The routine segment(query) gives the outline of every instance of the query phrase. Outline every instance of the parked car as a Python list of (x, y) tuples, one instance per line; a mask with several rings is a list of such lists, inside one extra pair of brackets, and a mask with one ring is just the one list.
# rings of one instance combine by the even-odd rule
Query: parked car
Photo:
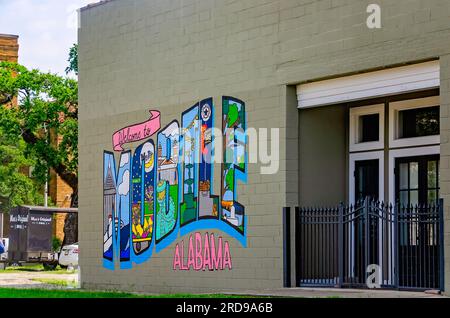
[(66, 268), (70, 266), (74, 267), (78, 267), (78, 263), (79, 247), (78, 243), (74, 243), (74, 244), (63, 246), (60, 253), (59, 258), (59, 264), (61, 268)]
[(6, 261), (7, 259), (9, 243), (9, 239), (7, 238), (0, 238), (0, 261)]
[(0, 270), (1, 270), (5, 269), (7, 265), (8, 251), (9, 243), (9, 239), (5, 238), (0, 238)]

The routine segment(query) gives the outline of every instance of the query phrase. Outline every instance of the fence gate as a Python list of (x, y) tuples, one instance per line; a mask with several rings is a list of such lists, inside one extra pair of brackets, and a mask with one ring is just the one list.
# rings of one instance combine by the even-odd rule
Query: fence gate
[(296, 278), (297, 286), (374, 287), (416, 289), (443, 289), (444, 284), (443, 225), (443, 200), (436, 204), (409, 206), (393, 205), (367, 199), (355, 205), (346, 206), (342, 204), (333, 208), (295, 208), (295, 248)]

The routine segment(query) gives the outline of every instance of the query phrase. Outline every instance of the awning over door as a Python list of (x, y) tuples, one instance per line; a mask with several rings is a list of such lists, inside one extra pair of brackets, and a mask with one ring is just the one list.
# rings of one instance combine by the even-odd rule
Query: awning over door
[(305, 108), (328, 105), (360, 100), (428, 89), (432, 88), (436, 88), (440, 86), (440, 78), (439, 61), (431, 61), (423, 63), (393, 68), (343, 77), (303, 84), (297, 86), (298, 108)]

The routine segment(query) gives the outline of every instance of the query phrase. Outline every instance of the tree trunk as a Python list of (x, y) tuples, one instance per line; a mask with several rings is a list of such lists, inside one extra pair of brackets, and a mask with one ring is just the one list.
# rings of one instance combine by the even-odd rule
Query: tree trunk
[[(64, 229), (64, 237), (63, 241), (62, 246), (73, 244), (78, 242), (78, 213), (68, 213), (65, 218)], [(74, 189), (74, 193), (72, 195), (71, 203), (71, 207), (78, 207), (78, 200), (77, 189)]]
[(63, 246), (73, 244), (78, 242), (78, 214), (76, 213), (68, 213), (66, 216), (64, 226), (64, 233)]

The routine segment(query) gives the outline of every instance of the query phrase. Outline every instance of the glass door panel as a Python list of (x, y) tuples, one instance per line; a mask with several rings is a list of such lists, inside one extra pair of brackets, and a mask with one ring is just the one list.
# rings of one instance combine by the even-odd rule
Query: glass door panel
[(429, 160), (427, 163), (427, 202), (430, 203), (436, 202), (439, 198), (439, 160)]
[(356, 202), (363, 200), (367, 197), (377, 200), (379, 197), (379, 159), (373, 160), (355, 161), (355, 196)]
[[(364, 215), (361, 211), (355, 217), (353, 224), (354, 237), (351, 241), (353, 244), (352, 252), (354, 277), (357, 282), (365, 282), (366, 269), (365, 265), (367, 261), (371, 264), (379, 264), (377, 249), (379, 232), (378, 229), (378, 218), (370, 217), (366, 219), (368, 215)], [(355, 180), (355, 194), (356, 204), (362, 204), (364, 199), (379, 200), (379, 159), (369, 160), (356, 161), (354, 174)], [(369, 223), (367, 227), (365, 223)], [(365, 258), (368, 254), (368, 259)]]
[(416, 205), (436, 203), (439, 198), (439, 155), (402, 158), (396, 159), (396, 199), (403, 208), (398, 209), (398, 229), (399, 241), (398, 245), (399, 265), (399, 282), (401, 286), (405, 286), (414, 281), (427, 279), (431, 280), (433, 277), (425, 277), (421, 272), (434, 272), (434, 264), (438, 261), (436, 257), (437, 253), (437, 246), (432, 239), (435, 235), (435, 230), (430, 222), (426, 222), (426, 216), (420, 213), (420, 209), (417, 209)]
[(398, 169), (399, 173), (398, 192), (398, 198), (401, 205), (414, 205), (418, 203), (419, 177), (419, 172), (418, 174), (419, 166), (419, 161), (407, 161), (399, 163), (399, 167)]
[(396, 159), (396, 200), (402, 205), (411, 205), (424, 204), (438, 201), (439, 195), (439, 156), (434, 156), (429, 156), (402, 158)]

